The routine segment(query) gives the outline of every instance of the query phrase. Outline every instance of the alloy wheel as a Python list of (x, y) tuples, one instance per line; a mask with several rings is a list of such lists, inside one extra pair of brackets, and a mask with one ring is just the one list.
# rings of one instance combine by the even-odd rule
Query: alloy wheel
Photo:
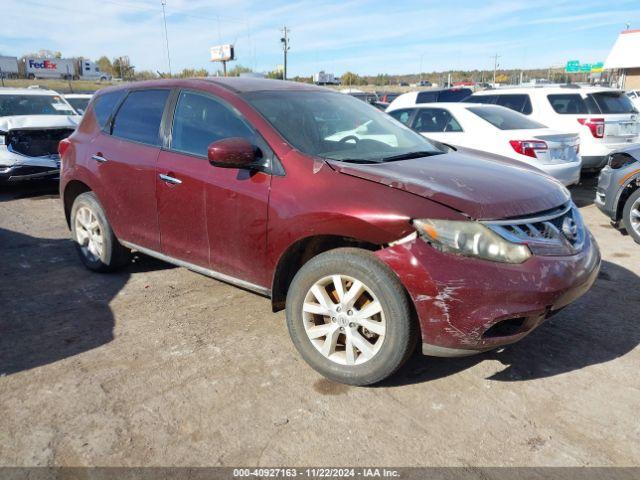
[(75, 218), (75, 224), (76, 240), (80, 247), (83, 254), (87, 258), (92, 261), (100, 260), (103, 252), (104, 242), (103, 230), (96, 216), (90, 208), (83, 206), (77, 210)]
[(342, 365), (359, 365), (371, 360), (379, 351), (384, 341), (386, 330), (386, 321), (382, 305), (371, 289), (359, 280), (349, 276), (337, 274), (320, 279), (308, 290), (303, 306), (303, 321), (306, 334), (313, 345), (327, 359)]
[(630, 212), (630, 222), (631, 226), (636, 233), (636, 234), (640, 235), (640, 197), (631, 205)]

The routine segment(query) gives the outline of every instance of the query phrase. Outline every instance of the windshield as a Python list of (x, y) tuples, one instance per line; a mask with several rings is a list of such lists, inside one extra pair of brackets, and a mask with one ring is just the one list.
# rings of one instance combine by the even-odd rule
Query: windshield
[(37, 115), (76, 115), (73, 110), (60, 96), (54, 95), (0, 95), (0, 116)]
[(75, 97), (73, 98), (66, 98), (67, 102), (71, 104), (71, 105), (79, 114), (83, 114), (86, 110), (90, 100), (90, 98), (79, 98)]
[(533, 129), (546, 128), (545, 126), (528, 118), (524, 115), (504, 107), (492, 106), (467, 107), (468, 110), (492, 125), (502, 130), (510, 130)]
[(259, 111), (290, 144), (304, 153), (333, 160), (368, 163), (377, 163), (444, 153), (425, 138), (406, 127), (388, 115), (357, 99), (347, 95), (329, 92), (303, 91), (288, 91), (286, 92), (254, 92), (244, 95), (250, 104)]

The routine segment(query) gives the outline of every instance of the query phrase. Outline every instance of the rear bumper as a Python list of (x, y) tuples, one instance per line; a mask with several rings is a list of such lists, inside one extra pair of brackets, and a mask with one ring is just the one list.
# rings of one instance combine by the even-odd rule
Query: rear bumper
[(543, 323), (546, 319), (584, 294), (596, 280), (601, 261), (599, 249), (589, 233), (582, 251), (575, 255), (560, 257), (534, 256), (521, 265), (503, 264), (441, 253), (419, 239), (378, 251), (377, 255), (394, 270), (412, 298), (420, 325), (424, 353), (441, 356), (463, 356), (481, 352), (518, 341)]
[(577, 162), (543, 165), (539, 167), (549, 175), (557, 179), (565, 186), (569, 186), (579, 183), (582, 163), (578, 161)]

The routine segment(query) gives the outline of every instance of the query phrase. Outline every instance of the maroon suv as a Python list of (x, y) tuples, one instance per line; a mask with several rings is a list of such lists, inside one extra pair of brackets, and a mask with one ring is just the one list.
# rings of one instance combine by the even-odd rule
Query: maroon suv
[(110, 271), (125, 265), (134, 250), (270, 297), (274, 310), (286, 309), (287, 326), (295, 346), (310, 365), (328, 378), (351, 384), (370, 384), (388, 377), (402, 365), (420, 337), (423, 354), (460, 357), (518, 341), (554, 313), (589, 290), (601, 265), (598, 248), (565, 188), (541, 172), (506, 159), (437, 146), (370, 105), (343, 94), (303, 84), (256, 79), (210, 79), (143, 82), (103, 90), (96, 95), (76, 132), (59, 146), (62, 159), (61, 192), (66, 217), (83, 263), (94, 271)]

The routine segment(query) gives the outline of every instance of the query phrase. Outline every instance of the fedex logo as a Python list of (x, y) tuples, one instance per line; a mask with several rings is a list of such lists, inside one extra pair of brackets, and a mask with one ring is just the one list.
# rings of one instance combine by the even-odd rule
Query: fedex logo
[(57, 67), (57, 63), (55, 63), (49, 60), (37, 61), (30, 59), (29, 62), (29, 67), (31, 68), (42, 69), (51, 69), (55, 70)]

